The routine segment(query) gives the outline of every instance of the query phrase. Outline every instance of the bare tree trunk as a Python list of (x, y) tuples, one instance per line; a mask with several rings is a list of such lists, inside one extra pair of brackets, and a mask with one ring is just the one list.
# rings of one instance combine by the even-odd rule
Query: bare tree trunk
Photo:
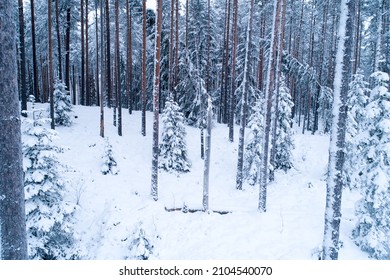
[(96, 105), (99, 106), (100, 106), (100, 100), (99, 95), (100, 97), (100, 92), (99, 65), (99, 39), (98, 41), (99, 36), (98, 17), (98, 0), (95, 0), (95, 33), (96, 53), (96, 96), (94, 96), (94, 98), (96, 101)]
[(133, 62), (132, 55), (132, 26), (131, 22), (132, 18), (131, 11), (129, 3), (129, 0), (126, 0), (126, 8), (127, 30), (127, 42), (126, 40), (127, 45), (127, 49), (126, 68), (126, 94), (128, 98), (128, 106), (129, 114), (132, 114), (133, 106), (132, 85), (132, 60)]
[(91, 105), (90, 97), (90, 86), (89, 59), (89, 22), (88, 18), (89, 14), (88, 7), (88, 0), (85, 0), (85, 76), (86, 82), (85, 87), (86, 104), (84, 105), (89, 106)]
[(1, 160), (0, 169), (0, 223), (1, 253), (0, 258), (6, 260), (19, 260), (28, 259), (27, 250), (24, 196), (23, 171), (21, 139), (21, 125), (18, 98), (17, 71), (15, 47), (16, 41), (16, 22), (13, 16), (16, 8), (15, 1), (9, 0), (3, 0), (0, 6), (0, 35), (0, 128), (0, 156)]
[(266, 93), (265, 112), (266, 112), (264, 129), (263, 144), (263, 154), (261, 158), (260, 171), (259, 169), (260, 174), (259, 201), (258, 210), (261, 212), (266, 212), (267, 184), (268, 184), (269, 160), (269, 153), (271, 124), (272, 104), (273, 95), (276, 81), (275, 80), (275, 69), (277, 62), (277, 35), (280, 21), (281, 17), (281, 0), (275, 0), (274, 3), (273, 26), (271, 37), (271, 43), (269, 56), (267, 76)]
[(353, 17), (355, 14), (355, 0), (342, 0), (340, 9), (341, 13), (338, 32), (338, 41), (336, 59), (336, 66), (334, 80), (334, 88), (333, 119), (329, 152), (329, 157), (325, 217), (322, 259), (329, 260), (334, 260), (338, 259), (339, 243), (339, 233), (341, 218), (341, 208), (342, 192), (344, 185), (344, 177), (343, 170), (345, 154), (345, 141), (347, 110), (346, 105), (349, 82), (351, 76), (352, 64), (351, 60), (353, 51)]
[(22, 116), (27, 117), (27, 113), (23, 112), (27, 110), (27, 97), (26, 76), (26, 60), (25, 45), (24, 24), (24, 23), (23, 0), (18, 0), (19, 9), (18, 7), (19, 15), (19, 44), (20, 60), (20, 74), (21, 96), (21, 104)]
[(229, 43), (229, 38), (230, 16), (230, 0), (226, 0), (225, 7), (224, 31), (223, 36), (222, 59), (221, 80), (219, 109), (217, 121), (220, 123), (226, 123), (227, 101), (227, 90), (226, 90), (228, 78), (228, 69), (227, 64), (228, 66)]
[(202, 203), (204, 212), (209, 210), (209, 181), (210, 167), (211, 145), (211, 137), (212, 115), (212, 104), (210, 96), (208, 99), (207, 116), (207, 126), (205, 140), (206, 140), (205, 147), (204, 169), (203, 191), (203, 199)]
[(49, 70), (49, 76), (48, 80), (49, 84), (50, 107), (51, 128), (51, 129), (55, 129), (55, 125), (54, 106), (54, 97), (53, 90), (54, 92), (53, 73), (53, 68), (52, 47), (52, 21), (51, 14), (52, 16), (51, 0), (48, 0), (48, 40)]
[(100, 136), (104, 138), (104, 95), (105, 91), (104, 84), (105, 86), (104, 79), (104, 23), (103, 16), (104, 18), (103, 12), (104, 14), (103, 7), (103, 1), (100, 1), (100, 10), (101, 14), (100, 17), (100, 21), (101, 29), (100, 27), (101, 32), (100, 49), (101, 49), (100, 56)]
[(174, 75), (174, 88), (173, 86), (174, 94), (174, 101), (177, 102), (177, 92), (176, 88), (178, 84), (179, 80), (178, 81), (179, 75), (179, 0), (176, 0), (175, 11), (175, 26), (176, 24), (175, 33), (175, 61), (174, 66), (175, 64)]
[(275, 161), (276, 151), (276, 139), (277, 135), (276, 135), (278, 123), (277, 122), (277, 116), (279, 112), (279, 83), (280, 79), (281, 69), (283, 50), (285, 18), (286, 10), (286, 0), (282, 0), (281, 17), (279, 28), (277, 43), (278, 43), (277, 49), (277, 59), (275, 69), (275, 81), (274, 106), (274, 113), (273, 111), (274, 117), (272, 123), (271, 131), (272, 135), (271, 139), (270, 162), (271, 167), (269, 174), (269, 180), (272, 181), (274, 180)]
[(105, 1), (106, 31), (106, 74), (107, 94), (107, 102), (108, 108), (111, 108), (111, 100), (112, 96), (111, 83), (111, 60), (110, 47), (111, 47), (110, 40), (110, 25), (109, 4), (109, 0)]
[(143, 25), (142, 46), (142, 135), (146, 137), (146, 88), (147, 84), (146, 69), (147, 64), (146, 49), (147, 48), (146, 43), (146, 35), (147, 37), (146, 30), (146, 0), (143, 0)]
[(85, 18), (84, 11), (84, 0), (81, 0), (80, 4), (81, 16), (80, 20), (81, 24), (81, 88), (79, 92), (80, 92), (80, 101), (81, 105), (85, 105), (85, 37), (84, 33), (85, 21), (84, 23)]
[(254, 2), (255, 1), (251, 0), (250, 9), (250, 13), (247, 28), (246, 42), (245, 49), (244, 72), (243, 83), (241, 115), (241, 119), (239, 135), (238, 154), (237, 168), (236, 185), (236, 189), (242, 190), (243, 180), (243, 175), (244, 153), (244, 143), (246, 122), (248, 107), (248, 85), (251, 68), (249, 64), (250, 64), (251, 51), (252, 35), (252, 28), (254, 8)]
[(30, 0), (31, 8), (30, 7), (31, 13), (31, 25), (32, 39), (33, 63), (34, 83), (34, 93), (36, 101), (40, 101), (41, 100), (40, 96), (39, 87), (38, 66), (37, 60), (36, 49), (36, 44), (35, 27), (35, 23), (34, 0)]
[(232, 142), (234, 141), (234, 116), (235, 100), (236, 68), (237, 46), (237, 32), (238, 10), (238, 0), (233, 0), (233, 27), (232, 34), (233, 38), (232, 61), (231, 87), (230, 91), (229, 118), (229, 141)]
[(173, 52), (174, 38), (174, 14), (175, 4), (175, 0), (170, 0), (171, 2), (170, 21), (170, 33), (169, 52), (169, 60), (168, 79), (168, 88), (169, 94), (171, 97), (173, 90), (173, 74), (174, 56)]
[(160, 80), (160, 74), (161, 52), (161, 40), (162, 18), (162, 0), (157, 0), (157, 11), (155, 43), (155, 57), (154, 90), (153, 94), (154, 98), (154, 110), (153, 133), (152, 166), (151, 190), (151, 194), (152, 198), (156, 201), (158, 200), (158, 166), (159, 144), (159, 102)]
[(116, 72), (116, 89), (118, 104), (118, 135), (122, 137), (122, 99), (120, 79), (120, 52), (119, 31), (119, 0), (115, 0), (115, 22), (116, 30), (115, 34), (116, 40)]
[(59, 9), (58, 4), (59, 0), (56, 0), (55, 5), (55, 10), (56, 26), (57, 42), (58, 60), (58, 76), (59, 80), (61, 80), (63, 79), (62, 72), (62, 60), (61, 41), (60, 29), (59, 14)]
[(70, 27), (71, 21), (71, 8), (69, 3), (68, 2), (67, 13), (66, 31), (65, 40), (65, 82), (66, 86), (70, 93), (70, 46), (70, 31), (71, 25)]

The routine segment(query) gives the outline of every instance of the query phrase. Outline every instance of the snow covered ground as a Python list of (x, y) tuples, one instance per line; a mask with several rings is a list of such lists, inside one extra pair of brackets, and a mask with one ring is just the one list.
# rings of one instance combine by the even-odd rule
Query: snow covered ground
[[(193, 213), (167, 212), (164, 208), (177, 208), (202, 209), (203, 162), (200, 158), (200, 134), (198, 129), (187, 127), (187, 146), (192, 165), (190, 173), (178, 175), (159, 171), (159, 201), (154, 201), (150, 196), (152, 137), (152, 114), (147, 115), (147, 137), (141, 136), (141, 113), (136, 111), (132, 116), (123, 109), (123, 136), (118, 136), (116, 129), (112, 124), (112, 110), (105, 110), (105, 133), (112, 146), (119, 171), (118, 175), (102, 175), (101, 168), (105, 140), (99, 136), (99, 108), (76, 106), (74, 124), (70, 127), (58, 127), (59, 137), (55, 144), (70, 148), (60, 155), (60, 160), (74, 169), (63, 174), (71, 182), (68, 187), (69, 194), (68, 199), (78, 203), (76, 231), (87, 259), (117, 260), (131, 258), (140, 253), (142, 246), (131, 250), (131, 244), (141, 228), (153, 247), (148, 259), (185, 260), (268, 259), (272, 260), (287, 259), (316, 259), (316, 251), (322, 243), (325, 201), (325, 177), (328, 152), (329, 136), (295, 133), (294, 168), (287, 173), (277, 172), (275, 181), (268, 185), (267, 213), (257, 212), (258, 188), (245, 184), (242, 191), (235, 190), (235, 182), (237, 159), (237, 130), (234, 144), (228, 141), (228, 130), (225, 125), (215, 124), (212, 133), (210, 188), (210, 209), (231, 212), (227, 214), (197, 212)], [(343, 244), (339, 255), (339, 259), (368, 259), (349, 238), (354, 224), (354, 203), (360, 196), (346, 189), (343, 196), (341, 231), (340, 238)]]

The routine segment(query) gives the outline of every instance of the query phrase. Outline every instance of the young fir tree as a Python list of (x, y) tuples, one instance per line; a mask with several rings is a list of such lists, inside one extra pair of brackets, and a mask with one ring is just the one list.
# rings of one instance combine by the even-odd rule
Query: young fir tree
[(262, 139), (264, 131), (263, 123), (264, 119), (264, 100), (259, 98), (252, 109), (252, 113), (248, 121), (248, 125), (249, 131), (246, 142), (244, 163), (244, 167), (243, 171), (244, 177), (250, 185), (255, 185), (258, 180), (259, 168), (261, 161), (262, 143)]
[(65, 183), (60, 175), (61, 164), (56, 156), (62, 149), (52, 144), (53, 139), (57, 134), (54, 130), (46, 129), (43, 125), (51, 121), (48, 119), (38, 118), (33, 120), (28, 119), (24, 133), (23, 145), (24, 165), (24, 176), (27, 234), (30, 259), (74, 259), (78, 258), (78, 251), (75, 247), (75, 241), (73, 233), (73, 227), (74, 221), (73, 215), (76, 209), (76, 205), (65, 200)]
[(190, 170), (191, 164), (188, 158), (185, 139), (186, 133), (184, 123), (184, 116), (180, 111), (180, 107), (172, 100), (168, 100), (165, 105), (165, 108), (162, 115), (163, 131), (162, 130), (161, 142), (159, 146), (159, 167), (167, 171), (175, 171), (181, 173), (187, 172)]
[(117, 167), (117, 163), (113, 155), (112, 145), (110, 143), (108, 138), (106, 138), (105, 142), (104, 153), (102, 157), (103, 161), (101, 168), (101, 171), (103, 175), (110, 173), (114, 175), (117, 175), (119, 171)]
[(353, 232), (353, 237), (357, 245), (364, 251), (368, 252), (371, 257), (377, 259), (390, 259), (390, 155), (390, 93), (387, 87), (389, 77), (387, 73), (379, 72), (375, 72), (372, 76), (376, 81), (376, 85), (371, 94), (369, 103), (366, 110), (367, 124), (365, 144), (362, 152), (365, 166), (364, 183), (362, 191), (363, 197), (356, 205), (356, 214), (358, 218), (358, 222)]
[(292, 167), (292, 155), (291, 153), (294, 148), (293, 137), (293, 131), (291, 127), (291, 121), (292, 123), (291, 114), (292, 108), (294, 105), (291, 98), (290, 91), (287, 87), (284, 79), (282, 78), (280, 83), (279, 94), (279, 108), (276, 133), (275, 152), (274, 169), (281, 169), (286, 171)]
[[(366, 114), (366, 107), (370, 90), (368, 87), (368, 83), (364, 81), (364, 77), (361, 71), (358, 71), (353, 77), (348, 94), (347, 107), (348, 109), (346, 139), (346, 151), (347, 155), (345, 161), (344, 171), (345, 170), (346, 181), (350, 188), (360, 185), (359, 180), (363, 166), (361, 151), (363, 149), (361, 139), (361, 134), (365, 132)], [(358, 165), (359, 169), (356, 168)]]
[(66, 88), (65, 84), (61, 82), (57, 82), (54, 87), (54, 103), (55, 123), (56, 125), (69, 126), (72, 124), (71, 114), (72, 112), (72, 105), (70, 96), (67, 91)]

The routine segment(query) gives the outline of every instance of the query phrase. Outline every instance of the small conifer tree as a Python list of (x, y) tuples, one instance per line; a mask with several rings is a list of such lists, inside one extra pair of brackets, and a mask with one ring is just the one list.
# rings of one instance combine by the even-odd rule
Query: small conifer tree
[(104, 153), (102, 157), (103, 161), (101, 168), (101, 170), (102, 174), (106, 175), (106, 174), (110, 173), (114, 175), (117, 175), (119, 171), (117, 167), (117, 163), (114, 157), (113, 153), (112, 146), (110, 143), (108, 138), (106, 138), (105, 141)]
[(162, 116), (163, 129), (162, 132), (161, 142), (159, 146), (159, 167), (167, 171), (173, 171), (181, 173), (189, 172), (191, 164), (188, 158), (185, 138), (186, 134), (183, 115), (180, 111), (180, 107), (172, 100), (167, 100)]
[(41, 118), (34, 112), (35, 120), (27, 119), (24, 125), (23, 144), (24, 166), (25, 204), (29, 258), (34, 259), (74, 259), (78, 258), (78, 250), (75, 246), (75, 241), (73, 232), (74, 222), (74, 213), (77, 206), (70, 202), (65, 200), (65, 184), (60, 175), (61, 164), (58, 160), (57, 155), (62, 149), (54, 145), (52, 141), (57, 135), (56, 131), (44, 127), (45, 123), (49, 123), (50, 119)]
[(368, 83), (364, 81), (364, 77), (361, 71), (358, 70), (349, 86), (350, 86), (348, 93), (347, 108), (348, 115), (347, 120), (346, 143), (346, 152), (347, 154), (345, 158), (344, 169), (347, 183), (350, 188), (356, 187), (361, 184), (360, 177), (362, 174), (363, 165), (363, 160), (361, 152), (364, 144), (361, 140), (362, 135), (365, 133), (366, 119), (366, 107), (370, 90), (368, 87)]
[(371, 77), (375, 80), (376, 87), (372, 90), (366, 113), (366, 135), (362, 152), (364, 160), (364, 168), (362, 192), (363, 197), (356, 205), (356, 213), (358, 221), (352, 235), (356, 244), (364, 251), (368, 252), (370, 257), (377, 259), (390, 259), (390, 145), (390, 93), (388, 89), (389, 75), (382, 72), (374, 72)]
[(274, 169), (281, 169), (285, 171), (293, 167), (292, 160), (292, 150), (294, 149), (293, 136), (293, 131), (291, 127), (292, 118), (291, 112), (294, 105), (292, 101), (290, 92), (285, 83), (283, 78), (280, 83), (279, 96), (279, 106), (276, 135), (275, 150), (275, 154)]
[(54, 105), (55, 123), (56, 125), (69, 126), (72, 124), (71, 113), (72, 115), (72, 105), (69, 93), (68, 92), (64, 83), (60, 82), (57, 82), (54, 87)]
[(259, 168), (261, 160), (262, 142), (262, 136), (264, 132), (263, 123), (264, 116), (263, 111), (263, 100), (259, 98), (255, 103), (250, 117), (248, 123), (249, 132), (246, 138), (246, 144), (244, 158), (244, 162), (243, 175), (244, 177), (250, 185), (255, 185), (258, 179)]

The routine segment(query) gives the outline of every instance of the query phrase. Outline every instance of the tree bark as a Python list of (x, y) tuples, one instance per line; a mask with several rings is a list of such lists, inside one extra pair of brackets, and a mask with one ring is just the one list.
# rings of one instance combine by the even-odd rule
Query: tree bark
[(277, 57), (277, 34), (279, 26), (281, 11), (281, 0), (275, 0), (274, 3), (273, 26), (271, 37), (271, 43), (269, 55), (267, 77), (266, 91), (265, 112), (266, 112), (265, 119), (263, 142), (263, 154), (261, 158), (260, 170), (259, 195), (259, 201), (258, 210), (261, 212), (266, 212), (267, 190), (269, 167), (269, 154), (271, 123), (272, 106), (272, 102), (275, 85), (275, 72)]
[(18, 9), (19, 13), (19, 38), (20, 66), (20, 70), (21, 100), (21, 104), (22, 116), (27, 117), (27, 113), (23, 112), (27, 110), (27, 97), (26, 76), (26, 58), (25, 45), (24, 24), (25, 26), (24, 19), (23, 4), (23, 0), (18, 0), (18, 5), (19, 5)]
[(86, 107), (91, 105), (90, 98), (91, 98), (90, 93), (90, 82), (89, 63), (89, 29), (88, 25), (89, 27), (88, 13), (89, 15), (88, 8), (88, 0), (85, 0), (85, 77), (86, 81), (85, 86), (85, 92), (86, 100), (85, 98), (86, 103)]
[(31, 13), (31, 22), (32, 42), (33, 65), (34, 85), (34, 94), (36, 102), (41, 100), (40, 96), (39, 87), (38, 67), (36, 51), (36, 44), (35, 27), (35, 23), (34, 0), (30, 0), (30, 4), (31, 8), (30, 7)]
[(234, 141), (234, 120), (235, 98), (236, 68), (237, 46), (237, 32), (238, 10), (238, 0), (233, 0), (233, 26), (232, 32), (233, 40), (232, 45), (233, 43), (232, 56), (232, 64), (231, 81), (229, 110), (229, 141), (232, 142)]
[(255, 1), (251, 0), (249, 17), (247, 29), (246, 44), (244, 67), (243, 87), (241, 107), (241, 119), (239, 135), (238, 154), (237, 168), (236, 185), (236, 189), (242, 190), (243, 180), (243, 175), (244, 153), (244, 143), (246, 122), (248, 107), (248, 84), (250, 77), (250, 59), (251, 55), (252, 33), (252, 29), (254, 6), (254, 2)]
[(58, 79), (62, 81), (63, 80), (62, 69), (62, 60), (61, 41), (60, 27), (59, 16), (59, 9), (58, 4), (59, 0), (56, 0), (55, 5), (55, 10), (56, 28), (57, 42), (58, 60)]
[(341, 13), (338, 32), (338, 41), (336, 59), (336, 66), (334, 80), (334, 86), (333, 119), (330, 142), (326, 200), (325, 219), (322, 259), (329, 260), (334, 260), (338, 259), (339, 243), (339, 233), (341, 217), (341, 208), (342, 192), (344, 185), (344, 179), (343, 169), (345, 157), (345, 141), (347, 112), (346, 103), (352, 69), (352, 64), (351, 60), (353, 52), (353, 17), (355, 14), (355, 0), (342, 0), (340, 9)]
[(155, 47), (154, 86), (153, 97), (154, 95), (154, 110), (153, 133), (152, 163), (151, 194), (152, 198), (156, 201), (158, 200), (158, 166), (159, 144), (159, 103), (160, 81), (160, 74), (161, 52), (161, 40), (162, 18), (162, 0), (157, 0), (157, 15), (156, 24)]
[(104, 18), (103, 12), (104, 14), (103, 7), (103, 1), (100, 1), (100, 9), (101, 13), (100, 17), (100, 21), (101, 29), (100, 27), (101, 32), (100, 49), (101, 49), (100, 54), (100, 135), (103, 139), (104, 137), (104, 95), (105, 91), (104, 84), (104, 23), (103, 16)]
[(81, 80), (80, 97), (80, 101), (81, 105), (85, 105), (85, 36), (84, 32), (85, 28), (85, 24), (84, 19), (85, 21), (84, 8), (84, 0), (81, 0), (80, 4), (81, 16), (80, 20), (81, 24)]
[(128, 99), (128, 106), (129, 114), (132, 114), (133, 106), (132, 85), (132, 64), (133, 60), (132, 55), (132, 26), (131, 22), (132, 18), (131, 9), (130, 10), (129, 0), (126, 0), (126, 8), (127, 30), (127, 42), (126, 40), (127, 46), (127, 50), (126, 71), (126, 92)]
[(70, 85), (70, 37), (71, 25), (70, 27), (71, 21), (71, 9), (70, 4), (68, 4), (67, 11), (66, 31), (65, 38), (65, 83), (70, 95), (71, 90)]
[(28, 259), (27, 250), (24, 196), (22, 152), (21, 141), (21, 124), (18, 99), (17, 71), (15, 47), (16, 41), (16, 22), (13, 16), (16, 9), (15, 1), (9, 0), (3, 0), (0, 6), (0, 47), (0, 139), (0, 156), (1, 160), (0, 169), (0, 213), (1, 259), (10, 260), (19, 260)]
[(147, 59), (146, 54), (147, 56), (146, 50), (147, 46), (146, 45), (146, 35), (147, 37), (146, 31), (147, 33), (146, 26), (146, 0), (143, 0), (143, 23), (142, 44), (142, 128), (141, 128), (143, 137), (144, 136), (146, 136), (146, 105), (147, 99), (146, 101), (146, 96), (147, 76), (146, 78), (147, 72), (146, 74)]
[(115, 70), (116, 76), (116, 88), (118, 104), (118, 135), (122, 137), (122, 96), (121, 92), (120, 73), (120, 52), (119, 31), (119, 0), (115, 0), (115, 24), (116, 28), (115, 32), (116, 44), (116, 72)]
[(203, 189), (203, 198), (202, 203), (204, 212), (209, 210), (209, 187), (210, 167), (211, 145), (211, 137), (212, 115), (212, 104), (210, 96), (208, 99), (207, 116), (207, 124), (205, 140), (205, 149), (204, 168)]
[(55, 129), (55, 124), (54, 105), (54, 97), (53, 90), (54, 92), (53, 72), (53, 68), (52, 47), (52, 9), (51, 5), (52, 1), (48, 0), (48, 46), (49, 66), (49, 76), (48, 80), (50, 101), (50, 111), (51, 125), (51, 129)]
[(111, 108), (112, 89), (111, 88), (111, 57), (110, 50), (111, 46), (110, 41), (110, 25), (109, 4), (109, 0), (105, 1), (106, 31), (106, 74), (107, 94), (107, 104), (108, 108)]

